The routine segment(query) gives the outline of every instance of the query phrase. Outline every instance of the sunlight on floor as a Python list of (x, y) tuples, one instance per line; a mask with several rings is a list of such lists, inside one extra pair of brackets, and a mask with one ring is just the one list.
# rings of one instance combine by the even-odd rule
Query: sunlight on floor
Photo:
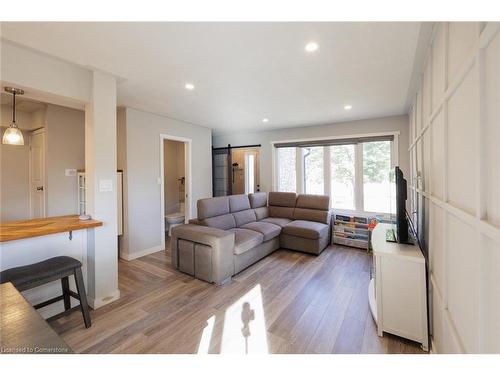
[(261, 286), (257, 285), (248, 292), (235, 303), (226, 310), (224, 321), (224, 329), (222, 337), (221, 349), (221, 353), (250, 354), (257, 353), (264, 354), (268, 354), (268, 347), (264, 312), (262, 299)]
[(198, 354), (208, 354), (209, 352), (210, 345), (214, 326), (215, 322), (215, 316), (211, 316), (207, 321), (207, 325), (204, 329), (200, 341), (198, 349)]
[[(226, 310), (224, 314), (224, 321), (220, 353), (245, 354), (268, 354), (268, 348), (265, 319), (260, 285), (257, 285), (248, 292)], [(198, 349), (198, 354), (205, 354), (209, 352), (214, 333), (215, 319), (214, 315), (207, 320), (207, 324), (202, 333)]]

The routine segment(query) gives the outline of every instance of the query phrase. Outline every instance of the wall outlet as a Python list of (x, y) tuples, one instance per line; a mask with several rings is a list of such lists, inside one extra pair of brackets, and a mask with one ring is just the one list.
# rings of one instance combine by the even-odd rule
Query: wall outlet
[(69, 177), (73, 177), (77, 176), (77, 169), (65, 169), (65, 176)]

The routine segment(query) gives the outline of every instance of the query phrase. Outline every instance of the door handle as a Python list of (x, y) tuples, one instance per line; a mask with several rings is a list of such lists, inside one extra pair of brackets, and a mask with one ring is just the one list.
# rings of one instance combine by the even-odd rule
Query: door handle
[(43, 186), (37, 186), (36, 189), (38, 191), (43, 191), (44, 190)]

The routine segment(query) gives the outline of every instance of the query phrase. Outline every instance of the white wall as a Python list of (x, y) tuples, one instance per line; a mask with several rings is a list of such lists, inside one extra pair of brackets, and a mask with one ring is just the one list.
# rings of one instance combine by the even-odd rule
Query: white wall
[[(429, 253), (431, 284), (431, 314), (433, 350), (439, 353), (500, 353), (500, 183), (500, 148), (500, 23), (440, 23), (436, 25), (418, 90), (410, 112), (410, 124), (411, 188), (414, 208), (419, 208), (426, 233)], [(423, 177), (417, 183), (416, 175)]]
[(77, 177), (65, 177), (65, 169), (85, 169), (85, 114), (83, 111), (52, 105), (48, 105), (46, 114), (47, 136), (47, 216), (54, 216), (78, 214), (78, 190)]
[[(212, 196), (211, 141), (211, 130), (206, 128), (138, 110), (127, 108), (124, 114), (118, 115), (118, 153), (119, 167), (124, 169), (124, 233), (121, 245), (120, 253), (122, 257), (129, 259), (162, 249), (162, 239), (165, 234), (161, 232), (163, 214), (161, 210), (161, 187), (158, 180), (163, 172), (160, 166), (160, 148), (163, 144), (160, 140), (160, 134), (165, 134), (192, 139), (192, 187), (191, 198), (192, 206), (191, 211), (192, 215), (196, 215), (196, 203), (198, 199)], [(123, 150), (124, 143), (126, 147), (126, 155)]]
[(95, 229), (93, 239), (88, 247), (88, 273), (89, 283), (88, 287), (89, 303), (93, 309), (98, 308), (120, 297), (118, 286), (118, 237), (117, 230), (118, 216), (117, 193), (117, 122), (116, 81), (115, 77), (95, 70), (92, 74), (92, 87), (91, 102), (85, 105), (85, 153), (86, 205), (87, 213), (102, 222), (102, 226)]
[(272, 191), (272, 150), (271, 141), (278, 141), (318, 137), (339, 136), (363, 134), (382, 132), (400, 131), (399, 144), (399, 158), (400, 166), (405, 174), (409, 171), (408, 152), (408, 115), (390, 117), (357, 121), (338, 123), (328, 125), (303, 127), (244, 133), (215, 134), (213, 138), (214, 147), (222, 147), (228, 144), (235, 146), (261, 144), (260, 153), (260, 179), (261, 191)]
[[(61, 105), (79, 104), (90, 101), (92, 84), (91, 77), (91, 71), (80, 67), (74, 64), (68, 63), (17, 45), (4, 40), (0, 40), (1, 58), (1, 75), (2, 85), (11, 84), (16, 87), (25, 88), (25, 97), (32, 97), (36, 91), (39, 100), (52, 102), (59, 101)], [(43, 100), (44, 97), (55, 101)]]

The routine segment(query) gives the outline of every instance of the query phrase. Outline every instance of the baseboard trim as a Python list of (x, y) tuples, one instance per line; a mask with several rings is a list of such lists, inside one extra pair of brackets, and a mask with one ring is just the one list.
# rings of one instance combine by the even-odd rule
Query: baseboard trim
[(436, 346), (434, 345), (434, 341), (433, 339), (429, 340), (431, 341), (431, 345), (429, 353), (432, 354), (439, 354), (436, 349)]
[(129, 261), (148, 255), (156, 252), (164, 250), (164, 246), (160, 245), (153, 247), (136, 252), (132, 254), (127, 253), (123, 252), (120, 253), (120, 258)]
[(101, 307), (119, 299), (120, 297), (120, 290), (118, 289), (109, 294), (104, 296), (93, 298), (89, 296), (88, 299), (88, 303), (91, 308), (95, 310)]

